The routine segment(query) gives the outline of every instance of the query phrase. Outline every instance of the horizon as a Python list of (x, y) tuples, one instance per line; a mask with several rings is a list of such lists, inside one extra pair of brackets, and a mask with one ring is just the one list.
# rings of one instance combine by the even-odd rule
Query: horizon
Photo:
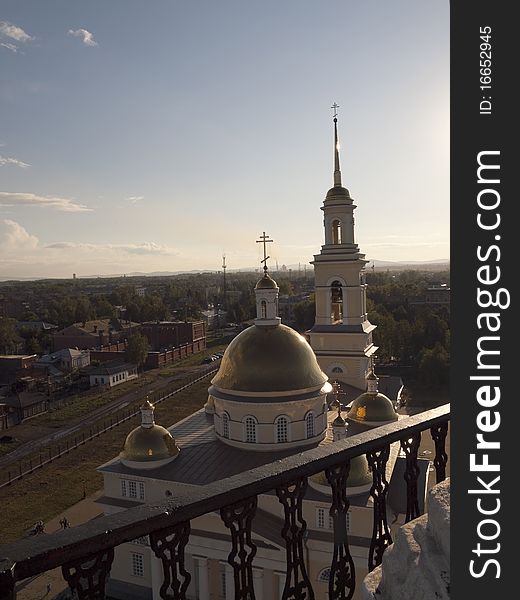
[(338, 102), (343, 181), (356, 202), (356, 241), (368, 260), (432, 262), (449, 255), (449, 5), (402, 0), (390, 6), (381, 0), (370, 6), (331, 0), (327, 11), (308, 0), (244, 5), (233, 0), (215, 4), (204, 0), (187, 5), (176, 2), (151, 6), (132, 0), (114, 0), (108, 5), (98, 0), (85, 4), (55, 0), (41, 4), (6, 0), (0, 13), (0, 59), (4, 76), (0, 104), (5, 121), (0, 132), (0, 278), (67, 278), (84, 273), (108, 274), (133, 272), (219, 270), (224, 253), (229, 269), (244, 269), (261, 260), (257, 235), (264, 230), (272, 237), (271, 260), (287, 264), (308, 263), (323, 244), (321, 207), (333, 174), (332, 104)]

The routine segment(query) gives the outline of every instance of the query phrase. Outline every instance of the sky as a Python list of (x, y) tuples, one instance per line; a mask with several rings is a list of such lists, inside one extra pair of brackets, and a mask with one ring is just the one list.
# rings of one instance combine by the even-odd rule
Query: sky
[(63, 277), (220, 268), (224, 253), (229, 270), (260, 266), (261, 245), (254, 242), (264, 230), (275, 240), (269, 249), (272, 264), (308, 264), (324, 242), (321, 204), (333, 181), (333, 136), (331, 104), (337, 103), (343, 182), (355, 200), (356, 240), (368, 260), (419, 261), (449, 259), (449, 2), (435, 0), (183, 0), (1, 0), (0, 19), (0, 277)]

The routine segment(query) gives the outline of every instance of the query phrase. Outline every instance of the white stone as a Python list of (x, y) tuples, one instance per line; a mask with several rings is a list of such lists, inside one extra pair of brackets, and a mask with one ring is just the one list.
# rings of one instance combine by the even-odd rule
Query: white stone
[(448, 480), (432, 488), (429, 493), (428, 504), (430, 512), (406, 524), (399, 529), (394, 543), (384, 552), (382, 564), (365, 578), (362, 585), (362, 596), (364, 600), (449, 600), (450, 578), (449, 549), (450, 497), (450, 485)]

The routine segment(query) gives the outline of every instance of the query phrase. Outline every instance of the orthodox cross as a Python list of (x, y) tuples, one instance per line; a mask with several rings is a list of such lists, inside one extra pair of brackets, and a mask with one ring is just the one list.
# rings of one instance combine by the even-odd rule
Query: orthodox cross
[(264, 258), (259, 262), (264, 263), (264, 273), (267, 273), (268, 268), (267, 267), (267, 259), (271, 257), (267, 256), (267, 252), (266, 243), (269, 243), (275, 241), (271, 239), (270, 240), (268, 235), (264, 232), (263, 231), (263, 235), (258, 237), (261, 239), (257, 240), (256, 239), (256, 243), (263, 243), (263, 252)]
[(333, 117), (336, 118), (338, 113), (337, 112), (337, 108), (339, 108), (339, 106), (335, 101), (331, 107), (334, 111)]

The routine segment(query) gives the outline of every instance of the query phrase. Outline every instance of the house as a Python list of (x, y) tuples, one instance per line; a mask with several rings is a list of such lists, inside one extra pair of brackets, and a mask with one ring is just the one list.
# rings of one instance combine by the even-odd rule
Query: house
[(40, 367), (46, 367), (52, 365), (60, 369), (63, 369), (67, 371), (75, 371), (90, 365), (90, 350), (80, 350), (76, 348), (66, 348), (53, 353), (52, 354), (44, 355), (36, 361), (35, 366)]
[(108, 362), (91, 369), (89, 372), (90, 386), (107, 385), (113, 387), (120, 384), (138, 377), (137, 365), (128, 363)]

